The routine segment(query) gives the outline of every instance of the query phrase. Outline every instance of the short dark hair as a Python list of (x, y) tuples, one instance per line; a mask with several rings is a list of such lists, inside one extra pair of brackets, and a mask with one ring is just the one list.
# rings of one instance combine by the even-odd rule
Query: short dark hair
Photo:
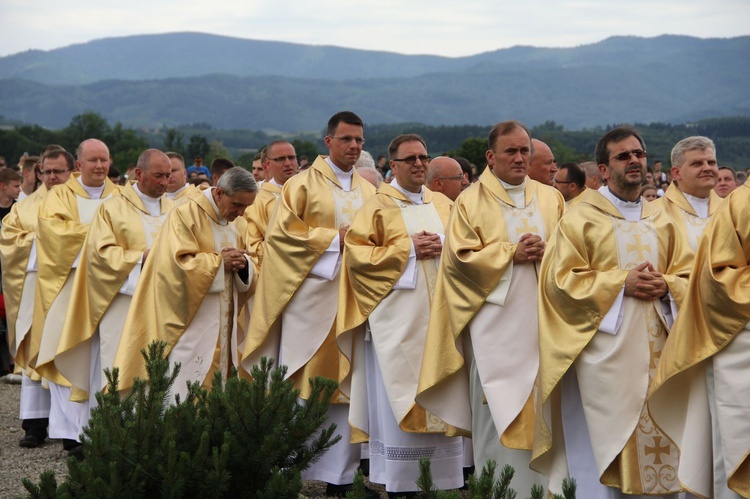
[(390, 143), (388, 149), (389, 158), (393, 159), (400, 145), (406, 142), (410, 142), (415, 141), (419, 142), (427, 149), (426, 144), (424, 140), (420, 135), (416, 134), (403, 134), (395, 137)]
[(341, 122), (362, 127), (364, 128), (363, 122), (359, 116), (350, 111), (342, 111), (335, 114), (329, 119), (327, 127), (327, 135), (331, 136), (335, 135), (337, 128)]
[(216, 174), (223, 173), (236, 166), (232, 161), (227, 158), (219, 157), (213, 160), (210, 167), (211, 177), (215, 176)]
[(468, 174), (468, 178), (469, 182), (472, 182), (474, 178), (474, 174), (472, 170), (470, 161), (465, 158), (457, 156), (453, 156), (452, 158), (457, 161), (461, 168), (464, 174)]
[(498, 137), (510, 134), (513, 131), (520, 128), (524, 130), (529, 137), (530, 142), (531, 140), (531, 133), (526, 127), (526, 126), (519, 122), (514, 120), (508, 120), (510, 121), (500, 122), (493, 126), (488, 136), (488, 148), (492, 150)]
[(609, 165), (609, 160), (610, 152), (608, 148), (609, 143), (619, 142), (628, 138), (629, 137), (636, 137), (640, 144), (642, 149), (646, 149), (644, 141), (638, 131), (631, 127), (627, 126), (620, 126), (609, 131), (597, 142), (595, 150), (595, 157), (597, 164)]
[(0, 184), (8, 184), (12, 181), (17, 181), (22, 182), (23, 178), (16, 170), (8, 167), (2, 167), (0, 170)]
[(737, 173), (733, 168), (726, 166), (722, 166), (718, 168), (719, 171), (723, 170), (727, 170), (731, 172), (734, 180), (736, 183), (737, 179)]
[(584, 188), (586, 181), (586, 173), (577, 163), (573, 162), (566, 162), (559, 166), (559, 171), (566, 170), (567, 172), (567, 181), (575, 184), (580, 188)]
[(69, 170), (73, 171), (75, 168), (75, 159), (73, 155), (67, 151), (63, 149), (49, 149), (45, 148), (46, 152), (44, 152), (42, 156), (40, 161), (43, 167), (45, 160), (49, 158), (53, 159), (61, 156), (65, 157), (66, 162)]

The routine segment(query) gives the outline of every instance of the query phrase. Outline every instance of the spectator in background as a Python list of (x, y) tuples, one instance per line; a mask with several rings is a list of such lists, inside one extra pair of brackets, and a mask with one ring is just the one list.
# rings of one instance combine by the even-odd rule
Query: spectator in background
[(201, 176), (199, 175), (204, 174), (209, 180), (211, 174), (208, 168), (203, 163), (204, 159), (201, 155), (197, 155), (194, 160), (194, 164), (187, 168), (189, 178), (193, 172), (196, 172), (196, 175)]
[(121, 174), (119, 170), (114, 167), (110, 167), (108, 174), (109, 179), (114, 183), (120, 185), (121, 183)]
[(658, 199), (657, 190), (655, 186), (646, 184), (641, 187), (641, 196), (649, 202), (654, 201)]
[(723, 166), (725, 167), (719, 167), (718, 172), (718, 180), (714, 190), (720, 198), (725, 198), (734, 190), (739, 186), (737, 180), (737, 175), (733, 168)]
[(309, 158), (305, 155), (301, 155), (298, 160), (299, 170), (303, 170), (308, 168), (312, 165), (309, 162)]
[[(15, 203), (21, 191), (21, 184), (23, 177), (14, 169), (6, 167), (4, 168), (0, 168), (0, 220), (10, 213), (13, 203)], [(36, 158), (32, 161), (36, 164)]]

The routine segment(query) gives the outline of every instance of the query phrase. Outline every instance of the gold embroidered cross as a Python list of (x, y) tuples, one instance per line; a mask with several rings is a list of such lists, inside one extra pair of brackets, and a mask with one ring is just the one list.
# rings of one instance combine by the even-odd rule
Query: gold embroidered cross
[(629, 244), (626, 246), (626, 250), (628, 253), (637, 252), (637, 257), (635, 258), (639, 261), (642, 261), (646, 259), (645, 255), (645, 251), (650, 249), (650, 245), (646, 245), (642, 243), (640, 234), (633, 235), (635, 243), (633, 244)]
[(521, 219), (523, 225), (516, 228), (516, 236), (520, 236), (527, 233), (538, 234), (539, 231), (536, 225), (529, 225), (529, 218), (525, 217)]
[(664, 454), (668, 456), (670, 455), (670, 449), (668, 443), (662, 446), (661, 443), (662, 437), (658, 436), (653, 437), (654, 445), (653, 447), (647, 446), (645, 448), (645, 455), (654, 455), (654, 464), (657, 465), (663, 464), (661, 459), (661, 455)]
[(356, 209), (353, 207), (353, 203), (351, 201), (347, 201), (346, 206), (342, 207), (342, 214), (345, 216), (346, 222), (351, 222), (351, 221), (356, 213)]

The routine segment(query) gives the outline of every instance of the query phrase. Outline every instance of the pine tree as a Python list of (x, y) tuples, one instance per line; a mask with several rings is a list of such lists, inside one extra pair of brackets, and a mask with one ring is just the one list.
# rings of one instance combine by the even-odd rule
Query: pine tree
[(103, 497), (136, 498), (229, 497), (296, 498), (302, 487), (301, 472), (340, 439), (333, 436), (335, 424), (324, 428), (328, 403), (337, 386), (334, 381), (321, 378), (311, 380), (311, 397), (305, 404), (298, 404), (298, 393), (291, 380), (285, 380), (285, 366), (273, 369), (273, 361), (264, 358), (251, 372), (252, 381), (232, 376), (225, 383), (217, 372), (211, 391), (201, 388), (197, 382), (190, 386), (186, 399), (169, 406), (171, 388), (179, 371), (177, 364), (170, 374), (164, 343), (154, 342), (143, 352), (149, 380), (135, 380), (131, 392), (122, 399), (118, 393), (118, 371), (107, 372), (108, 391), (96, 394), (98, 407), (93, 410), (82, 440), (85, 458), (80, 462), (73, 458), (68, 459), (68, 477), (58, 486), (51, 471), (42, 473), (39, 484), (23, 479), (30, 498), (99, 498)]

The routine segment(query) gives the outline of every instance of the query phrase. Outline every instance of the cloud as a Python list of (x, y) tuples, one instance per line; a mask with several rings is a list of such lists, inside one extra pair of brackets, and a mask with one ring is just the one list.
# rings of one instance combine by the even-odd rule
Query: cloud
[(664, 0), (659, 2), (634, 0), (625, 4), (587, 0), (540, 0), (530, 3), (478, 0), (453, 1), (445, 0), (419, 0), (408, 2), (390, 0), (353, 2), (341, 0), (266, 2), (258, 0), (214, 0), (207, 4), (193, 4), (174, 0), (158, 1), (132, 0), (126, 3), (85, 0), (61, 3), (57, 0), (3, 0), (0, 22), (0, 56), (32, 49), (46, 50), (106, 37), (186, 31), (203, 32), (236, 37), (389, 51), (410, 54), (422, 53), (452, 56), (463, 56), (518, 45), (565, 47), (596, 42), (613, 35), (655, 36), (667, 33), (706, 37), (731, 37), (749, 34), (750, 3), (745, 0)]

